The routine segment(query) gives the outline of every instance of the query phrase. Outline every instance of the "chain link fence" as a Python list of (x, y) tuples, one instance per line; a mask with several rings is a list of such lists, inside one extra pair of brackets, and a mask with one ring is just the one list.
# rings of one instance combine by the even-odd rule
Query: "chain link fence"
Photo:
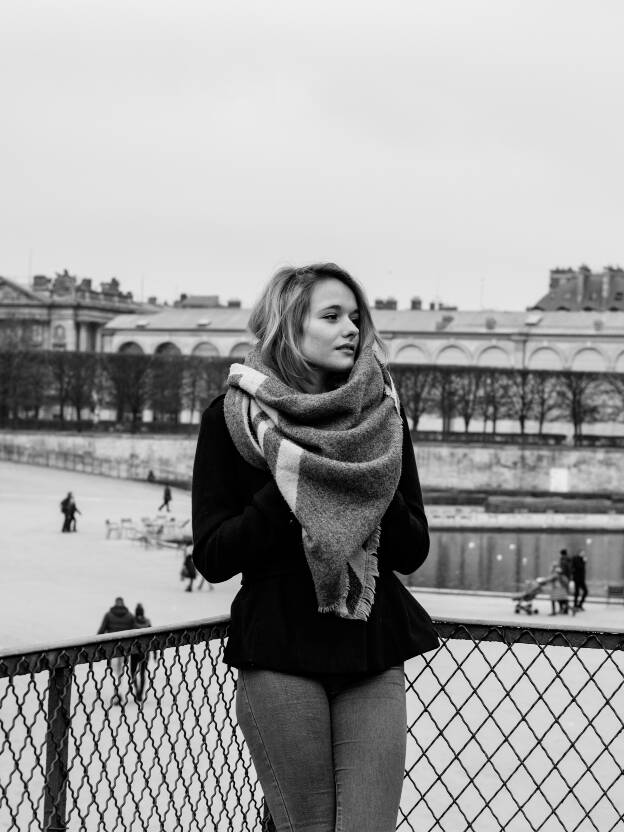
[[(249, 755), (234, 720), (235, 676), (221, 660), (228, 619), (216, 619), (174, 628), (153, 628), (17, 654), (0, 654), (0, 830), (30, 831), (83, 830), (217, 832), (270, 829)], [(624, 631), (606, 633), (446, 621), (436, 623), (442, 644), (437, 651), (407, 662), (408, 724), (407, 764), (398, 829), (407, 832), (478, 830), (482, 832), (544, 830), (615, 832), (624, 829)]]

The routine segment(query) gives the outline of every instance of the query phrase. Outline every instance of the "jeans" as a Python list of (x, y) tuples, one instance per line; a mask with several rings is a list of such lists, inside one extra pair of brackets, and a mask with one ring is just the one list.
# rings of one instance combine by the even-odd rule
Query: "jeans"
[(299, 676), (259, 669), (239, 670), (236, 700), (236, 713), (277, 831), (290, 832), (395, 832), (404, 774), (406, 743), (406, 699), (403, 666), (399, 665), (375, 676), (358, 674)]

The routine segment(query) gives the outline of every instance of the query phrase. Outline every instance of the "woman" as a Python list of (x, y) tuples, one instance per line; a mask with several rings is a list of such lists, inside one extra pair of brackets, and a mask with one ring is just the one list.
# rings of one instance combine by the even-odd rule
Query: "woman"
[(239, 670), (236, 700), (237, 715), (277, 830), (293, 832), (388, 832), (395, 829), (404, 773), (406, 733), (406, 709), (403, 661), (438, 646), (430, 618), (392, 572), (412, 573), (428, 554), (429, 538), (410, 434), (388, 373), (373, 350), (381, 345), (362, 289), (350, 275), (332, 263), (298, 269), (281, 269), (270, 281), (251, 314), (249, 326), (259, 341), (244, 363), (231, 365), (226, 397), (219, 397), (203, 415), (193, 472), (193, 531), (195, 565), (209, 582), (220, 582), (242, 572), (242, 586), (232, 605), (230, 634), (224, 660)]

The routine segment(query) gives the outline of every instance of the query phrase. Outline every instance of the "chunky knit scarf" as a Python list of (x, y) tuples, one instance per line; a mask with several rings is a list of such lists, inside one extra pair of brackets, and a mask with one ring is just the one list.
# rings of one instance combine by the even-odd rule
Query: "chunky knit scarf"
[(258, 349), (251, 350), (244, 363), (231, 365), (224, 407), (226, 423), (234, 443), (244, 460), (257, 467), (269, 470), (288, 505), (301, 525), (304, 551), (314, 584), (319, 611), (348, 619), (367, 620), (373, 603), (381, 522), (397, 488), (401, 472), (402, 428), (398, 400), (391, 378), (370, 347), (362, 349), (345, 384), (334, 390), (317, 394), (302, 393), (287, 385), (263, 364)]

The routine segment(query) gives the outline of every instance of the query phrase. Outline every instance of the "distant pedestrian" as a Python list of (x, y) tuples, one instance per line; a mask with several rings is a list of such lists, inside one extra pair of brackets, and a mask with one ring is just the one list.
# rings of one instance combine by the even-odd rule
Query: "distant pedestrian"
[(67, 532), (76, 531), (76, 514), (81, 514), (75, 502), (72, 492), (68, 492), (67, 496), (60, 502), (60, 509), (64, 516), (64, 520), (62, 528), (62, 532)]
[(169, 506), (172, 500), (172, 495), (171, 490), (168, 484), (164, 487), (163, 498), (163, 502), (157, 511), (160, 511), (166, 508), (167, 512), (171, 512)]
[[(113, 633), (134, 629), (135, 625), (135, 618), (126, 606), (122, 597), (117, 597), (114, 604), (105, 615), (98, 630), (98, 634)], [(115, 692), (111, 700), (111, 704), (121, 704), (122, 698), (120, 691), (122, 680), (126, 662), (125, 657), (119, 656), (112, 659), (112, 669), (114, 678)]]
[(573, 556), (571, 563), (572, 579), (574, 583), (574, 611), (584, 611), (584, 603), (588, 592), (586, 582), (586, 569), (587, 559), (585, 555), (585, 550), (581, 549), (577, 554)]
[(560, 550), (559, 566), (566, 577), (569, 581), (572, 575), (571, 562), (567, 549), (563, 548), (565, 549)]
[(191, 552), (185, 553), (181, 574), (182, 579), (188, 578), (189, 582), (185, 591), (188, 592), (193, 592), (193, 583), (197, 576), (197, 572)]
[(569, 582), (568, 578), (563, 571), (559, 563), (554, 562), (552, 566), (550, 581), (551, 587), (550, 591), (551, 609), (550, 615), (556, 615), (558, 612), (562, 614), (568, 614), (568, 590)]
[[(135, 697), (139, 702), (143, 700), (145, 687), (146, 674), (149, 658), (149, 652), (142, 648), (130, 654), (130, 673), (134, 689)], [(152, 627), (151, 621), (145, 616), (144, 607), (140, 603), (136, 605), (134, 616), (134, 626), (138, 629)]]

